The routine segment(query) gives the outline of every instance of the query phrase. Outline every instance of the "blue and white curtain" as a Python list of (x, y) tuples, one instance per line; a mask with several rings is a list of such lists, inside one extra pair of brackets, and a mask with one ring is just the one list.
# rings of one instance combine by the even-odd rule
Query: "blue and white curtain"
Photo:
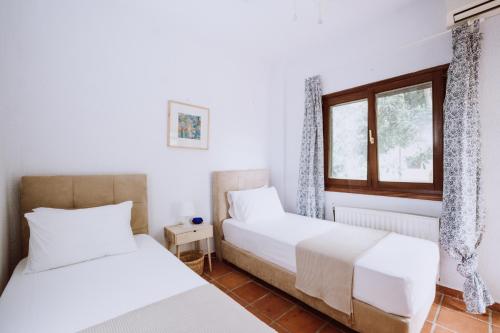
[(302, 137), (298, 187), (297, 202), (297, 212), (301, 215), (324, 219), (324, 157), (323, 142), (322, 95), (320, 76), (315, 76), (305, 80), (305, 107)]
[(478, 256), (477, 249), (481, 242), (482, 235), (484, 231), (481, 191), (481, 162), (480, 139), (480, 124), (478, 102), (478, 77), (481, 46), (481, 35), (479, 31), (479, 24), (477, 20), (471, 28), (466, 24), (454, 27), (452, 32), (453, 46), (453, 58), (448, 71), (448, 78), (444, 111), (444, 180), (443, 209), (440, 236), (440, 243), (444, 250), (459, 262), (457, 269), (460, 274), (465, 277), (464, 290), (464, 299), (469, 313), (484, 313), (487, 306), (494, 302), (478, 272)]

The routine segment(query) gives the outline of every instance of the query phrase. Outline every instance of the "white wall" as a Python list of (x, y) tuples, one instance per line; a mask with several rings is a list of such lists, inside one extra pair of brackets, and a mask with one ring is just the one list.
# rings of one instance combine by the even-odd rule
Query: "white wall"
[(496, 302), (500, 302), (500, 268), (498, 256), (500, 252), (500, 207), (499, 203), (500, 193), (500, 174), (497, 169), (500, 164), (500, 158), (498, 142), (500, 138), (500, 39), (498, 35), (500, 31), (500, 16), (496, 16), (485, 21), (482, 25), (483, 39), (482, 43), (483, 49), (480, 66), (480, 103), (482, 131), (483, 184), (486, 215), (486, 232), (480, 250), (480, 272), (495, 298)]
[(4, 123), (0, 123), (0, 128), (0, 294), (1, 294), (9, 275), (9, 262), (8, 249), (9, 245), (8, 238), (9, 232), (7, 214), (7, 197), (6, 174), (6, 169), (5, 165), (6, 159), (4, 145), (3, 145), (5, 138), (3, 137), (4, 129)]
[[(134, 1), (96, 1), (79, 2), (48, 1), (42, 2), (10, 2), (0, 14), (0, 30), (5, 42), (0, 53), (0, 107), (3, 121), (8, 122), (6, 135), (12, 172), (8, 179), (11, 197), (16, 197), (16, 185), (21, 175), (146, 173), (148, 177), (150, 233), (163, 243), (162, 226), (176, 223), (176, 203), (185, 200), (193, 200), (200, 216), (210, 220), (210, 172), (216, 170), (268, 167), (267, 85), (269, 81), (267, 68), (248, 59), (236, 57), (226, 50), (214, 49), (172, 27), (155, 12), (159, 9), (150, 5), (140, 6)], [(168, 148), (166, 144), (167, 122), (167, 102), (172, 99), (210, 107), (210, 149), (206, 151)], [(11, 244), (13, 260), (18, 258), (18, 244)], [(11, 239), (20, 239), (17, 229), (11, 233)], [(18, 226), (14, 217), (9, 224)]]
[[(276, 183), (283, 196), (288, 211), (295, 211), (304, 99), (304, 78), (320, 73), (325, 94), (447, 63), (452, 59), (451, 34), (446, 32), (446, 7), (444, 2), (434, 1), (424, 1), (415, 4), (372, 25), (369, 29), (365, 27), (358, 32), (348, 32), (343, 40), (332, 40), (332, 44), (310, 50), (309, 57), (289, 61), (284, 67), (283, 74), (285, 84), (284, 97), (278, 94), (275, 105), (279, 104), (277, 108), (273, 109), (274, 117), (281, 117), (283, 126), (278, 132), (285, 132), (280, 143), (273, 143), (273, 148), (279, 153), (280, 146), (285, 146), (285, 155), (280, 163), (279, 159), (271, 160), (273, 175), (284, 174), (283, 178)], [(499, 77), (498, 70), (500, 55), (498, 51), (498, 37), (495, 42), (493, 31), (499, 31), (499, 25), (492, 20), (484, 24), (486, 38), (484, 42), (483, 69), (484, 79), (482, 90), (488, 90), (488, 95), (483, 94), (484, 131), (485, 179), (490, 185), (486, 187), (486, 193), (488, 206), (494, 206), (493, 202), (498, 200), (500, 194), (498, 188), (499, 181), (498, 174), (494, 175), (492, 170), (499, 161), (494, 149), (499, 135), (498, 91)], [(332, 205), (342, 205), (390, 210), (432, 216), (441, 216), (441, 202), (343, 193), (326, 192), (326, 206), (327, 218), (332, 219)], [(483, 247), (480, 269), (493, 292), (496, 300), (500, 300), (500, 279), (496, 256), (499, 251), (497, 239), (500, 235), (500, 212), (497, 204), (494, 208), (490, 207), (487, 223), (489, 229)], [(456, 271), (456, 263), (443, 254), (442, 258), (440, 284), (458, 289), (462, 288), (463, 279)]]

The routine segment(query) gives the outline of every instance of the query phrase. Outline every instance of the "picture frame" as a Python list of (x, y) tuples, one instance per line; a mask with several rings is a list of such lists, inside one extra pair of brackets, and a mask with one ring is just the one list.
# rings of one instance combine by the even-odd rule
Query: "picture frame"
[(167, 145), (170, 147), (194, 149), (208, 150), (209, 136), (209, 108), (177, 101), (169, 100), (168, 104)]

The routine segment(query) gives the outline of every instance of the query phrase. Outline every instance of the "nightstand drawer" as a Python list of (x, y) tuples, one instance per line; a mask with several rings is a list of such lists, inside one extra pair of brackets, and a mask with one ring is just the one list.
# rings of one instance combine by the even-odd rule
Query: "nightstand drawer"
[(175, 237), (176, 238), (175, 242), (178, 246), (179, 245), (199, 240), (204, 239), (211, 237), (213, 237), (213, 229), (211, 228), (200, 228), (198, 229), (190, 230), (184, 233), (176, 234)]

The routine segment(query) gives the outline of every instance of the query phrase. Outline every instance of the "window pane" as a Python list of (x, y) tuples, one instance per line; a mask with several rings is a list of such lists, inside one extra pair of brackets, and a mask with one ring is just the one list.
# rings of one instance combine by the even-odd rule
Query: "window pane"
[(377, 94), (376, 101), (378, 167), (379, 181), (427, 183), (433, 183), (433, 148), (432, 105), (432, 82)]
[(331, 115), (330, 134), (330, 163), (329, 178), (342, 179), (367, 180), (367, 142), (368, 104), (366, 99), (342, 104), (336, 105), (330, 108)]

